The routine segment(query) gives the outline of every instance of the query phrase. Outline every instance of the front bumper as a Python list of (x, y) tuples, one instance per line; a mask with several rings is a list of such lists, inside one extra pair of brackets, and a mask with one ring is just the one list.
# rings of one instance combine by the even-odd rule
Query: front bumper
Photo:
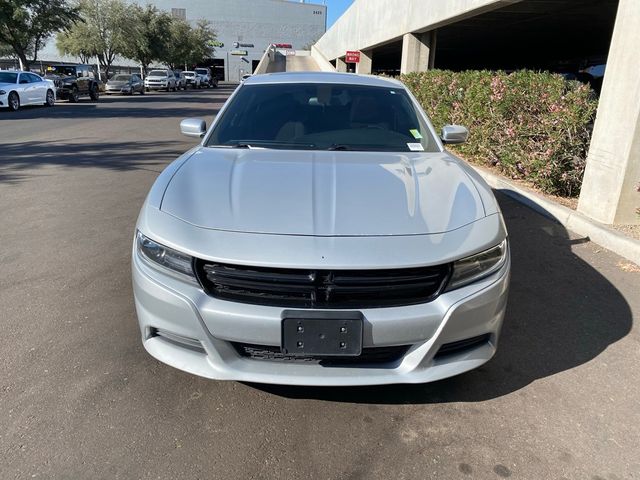
[[(477, 368), (489, 360), (495, 353), (507, 302), (510, 260), (497, 273), (476, 283), (441, 295), (430, 303), (402, 307), (361, 309), (364, 319), (364, 348), (410, 345), (409, 350), (397, 361), (387, 364), (336, 367), (283, 361), (257, 360), (241, 356), (230, 342), (275, 346), (280, 346), (281, 323), (286, 311), (292, 309), (227, 302), (210, 297), (197, 285), (187, 283), (150, 267), (134, 253), (132, 264), (135, 303), (144, 347), (155, 358), (176, 368), (211, 379), (312, 386), (340, 386), (430, 382), (459, 374)], [(471, 348), (444, 356), (436, 356), (441, 345), (485, 335), (488, 340)], [(158, 330), (191, 340), (197, 348), (154, 334)]]
[(166, 83), (145, 83), (145, 88), (149, 89), (150, 90), (160, 90), (169, 88), (169, 85)]
[(134, 90), (130, 87), (114, 87), (106, 86), (105, 89), (105, 94), (128, 94), (132, 92)]
[(71, 89), (70, 87), (61, 86), (57, 86), (55, 94), (57, 99), (66, 100), (70, 99)]

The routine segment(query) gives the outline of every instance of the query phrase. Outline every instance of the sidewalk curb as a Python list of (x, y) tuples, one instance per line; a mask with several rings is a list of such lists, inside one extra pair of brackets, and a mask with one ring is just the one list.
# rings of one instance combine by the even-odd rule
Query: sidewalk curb
[(493, 189), (499, 190), (515, 200), (520, 202), (545, 216), (550, 217), (558, 222), (566, 228), (580, 235), (587, 237), (593, 242), (635, 263), (640, 266), (640, 241), (630, 238), (607, 226), (595, 221), (580, 213), (569, 208), (547, 199), (538, 194), (522, 188), (512, 183), (507, 179), (478, 167), (472, 166)]

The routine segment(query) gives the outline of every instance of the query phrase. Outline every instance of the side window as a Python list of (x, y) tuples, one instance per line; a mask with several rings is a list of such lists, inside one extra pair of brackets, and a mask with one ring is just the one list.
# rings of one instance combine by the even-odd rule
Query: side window
[(41, 78), (36, 75), (32, 74), (27, 74), (28, 77), (31, 83), (35, 83), (43, 81), (41, 79)]
[(26, 84), (31, 83), (31, 80), (29, 78), (29, 74), (23, 73), (21, 73), (19, 79), (19, 84)]

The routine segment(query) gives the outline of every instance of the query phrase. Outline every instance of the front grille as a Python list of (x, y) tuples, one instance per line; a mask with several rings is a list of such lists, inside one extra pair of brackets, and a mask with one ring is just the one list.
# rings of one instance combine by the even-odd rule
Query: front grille
[(405, 355), (410, 346), (408, 345), (399, 346), (363, 348), (361, 355), (354, 357), (341, 357), (305, 356), (303, 357), (283, 354), (279, 346), (258, 345), (234, 342), (230, 342), (240, 356), (257, 360), (273, 361), (291, 363), (297, 363), (318, 364), (322, 366), (340, 366), (396, 363)]
[(244, 303), (285, 307), (312, 308), (367, 308), (401, 306), (429, 302), (439, 294), (449, 276), (450, 264), (436, 266), (401, 269), (371, 270), (318, 270), (284, 269), (240, 266), (196, 260), (195, 265), (196, 274), (204, 290), (213, 297), (225, 300)]

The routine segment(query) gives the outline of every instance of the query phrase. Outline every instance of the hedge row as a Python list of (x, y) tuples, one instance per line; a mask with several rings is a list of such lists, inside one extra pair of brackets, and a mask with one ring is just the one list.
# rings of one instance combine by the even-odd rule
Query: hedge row
[(580, 190), (592, 126), (597, 107), (597, 99), (588, 86), (575, 82), (569, 82), (559, 75), (528, 71), (518, 71), (513, 73), (481, 71), (454, 72), (438, 70), (402, 75), (401, 80), (407, 85), (423, 106), (438, 130), (444, 125), (450, 123), (466, 125), (471, 133), (469, 142), (456, 148), (461, 155), (470, 160), (497, 168), (510, 177), (527, 180), (545, 192), (563, 196), (577, 196)]

